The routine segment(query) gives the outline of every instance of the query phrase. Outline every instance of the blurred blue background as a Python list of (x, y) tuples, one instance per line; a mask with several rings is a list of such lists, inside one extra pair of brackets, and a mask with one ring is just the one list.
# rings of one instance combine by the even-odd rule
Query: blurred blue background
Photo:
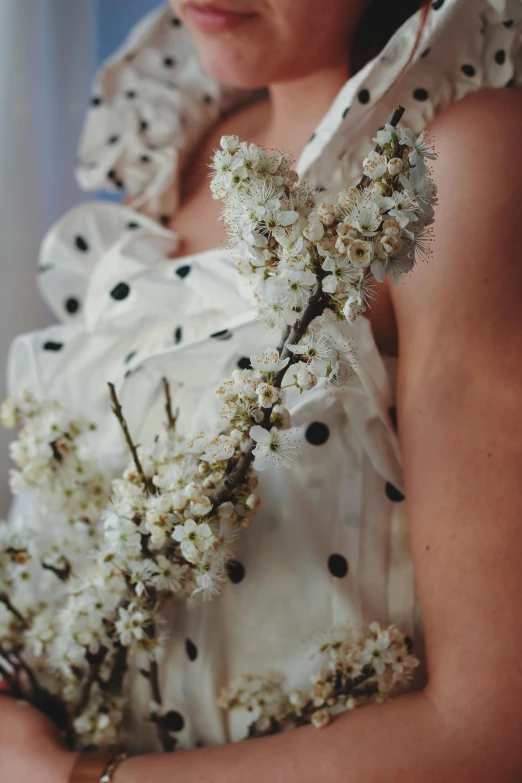
[[(139, 21), (147, 12), (161, 5), (166, 5), (168, 1), (154, 0), (91, 0), (96, 3), (97, 29), (97, 63), (99, 64), (117, 48), (122, 42), (133, 25)], [(84, 2), (89, 0), (81, 0)]]
[[(157, 0), (0, 0), (0, 178), (4, 193), (0, 218), (0, 402), (4, 397), (8, 384), (6, 369), (9, 346), (17, 334), (41, 328), (55, 320), (40, 297), (36, 284), (36, 268), (40, 245), (49, 227), (70, 209), (82, 201), (106, 195), (81, 192), (74, 179), (74, 164), (79, 137), (88, 105), (94, 73), (104, 60), (121, 45), (131, 29), (145, 14), (168, 2)], [(14, 434), (0, 428), (0, 518), (7, 513), (10, 503), (7, 475), (11, 465), (8, 455), (8, 444)]]

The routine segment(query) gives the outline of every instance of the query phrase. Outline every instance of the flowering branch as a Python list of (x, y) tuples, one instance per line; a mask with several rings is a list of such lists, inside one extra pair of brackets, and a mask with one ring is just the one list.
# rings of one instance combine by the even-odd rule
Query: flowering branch
[[(323, 291), (322, 280), (327, 276), (320, 268), (316, 274), (317, 280), (309, 295), (304, 309), (288, 333), (288, 327), (285, 331), (282, 342), (281, 361), (289, 358), (289, 362), (277, 372), (272, 384), (274, 388), (281, 389), (284, 377), (290, 366), (298, 360), (298, 356), (288, 346), (299, 344), (311, 323), (324, 312), (329, 303), (328, 294)], [(215, 507), (228, 500), (235, 489), (244, 482), (249, 469), (254, 461), (254, 450), (256, 446), (256, 442), (251, 436), (238, 462), (224, 477), (221, 483), (211, 497), (211, 501)], [(393, 112), (388, 121), (387, 125), (395, 128), (406, 110), (400, 105)], [(263, 418), (259, 425), (266, 430), (271, 430), (271, 408), (265, 408)], [(371, 181), (369, 177), (365, 175), (356, 187), (361, 190)], [(375, 153), (381, 150), (379, 143), (375, 149)]]

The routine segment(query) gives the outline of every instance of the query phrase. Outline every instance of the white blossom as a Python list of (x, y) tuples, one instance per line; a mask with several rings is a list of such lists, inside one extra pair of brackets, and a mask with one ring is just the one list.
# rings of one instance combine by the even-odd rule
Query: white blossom
[(214, 541), (214, 536), (210, 527), (207, 523), (198, 523), (192, 519), (188, 519), (181, 525), (177, 525), (172, 532), (172, 538), (180, 543), (181, 550), (184, 557), (190, 562), (196, 563), (201, 557), (201, 554), (207, 551), (212, 545)]
[(277, 468), (284, 467), (290, 467), (297, 452), (296, 443), (296, 439), (292, 431), (280, 431), (274, 427), (269, 431), (255, 424), (250, 431), (250, 436), (257, 444), (254, 450), (256, 470), (263, 470), (274, 464)]

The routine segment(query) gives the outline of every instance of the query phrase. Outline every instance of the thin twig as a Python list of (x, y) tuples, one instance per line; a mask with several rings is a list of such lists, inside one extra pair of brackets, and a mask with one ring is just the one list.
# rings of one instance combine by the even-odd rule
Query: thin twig
[[(155, 702), (161, 706), (162, 702), (159, 681), (159, 668), (156, 661), (150, 660), (150, 668), (147, 674), (147, 678), (149, 681), (152, 697)], [(176, 741), (171, 735), (166, 726), (162, 716), (159, 716), (155, 721), (160, 742), (163, 748), (166, 752), (170, 752), (174, 750), (176, 745)]]
[(0, 601), (16, 618), (25, 627), (27, 627), (27, 622), (21, 613), (14, 606), (11, 602), (8, 596), (4, 593), (0, 593)]
[(112, 383), (108, 383), (113, 412), (117, 418), (121, 427), (127, 444), (131, 453), (138, 473), (145, 488), (151, 493), (155, 492), (155, 488), (150, 477), (146, 476), (138, 456), (136, 447), (130, 435), (114, 386)]
[(167, 416), (168, 426), (168, 430), (174, 430), (176, 425), (176, 420), (177, 416), (173, 414), (172, 409), (170, 386), (167, 379), (163, 376), (162, 381), (166, 400), (165, 404), (165, 408)]
[(69, 562), (62, 568), (57, 567), (46, 563), (42, 561), (41, 565), (43, 569), (51, 571), (63, 582), (67, 581), (71, 573), (71, 567)]
[(79, 699), (75, 709), (75, 717), (78, 717), (84, 710), (88, 703), (92, 686), (97, 679), (103, 662), (108, 651), (107, 647), (101, 646), (98, 653), (90, 655), (90, 659), (88, 659), (90, 666), (89, 673), (82, 687)]

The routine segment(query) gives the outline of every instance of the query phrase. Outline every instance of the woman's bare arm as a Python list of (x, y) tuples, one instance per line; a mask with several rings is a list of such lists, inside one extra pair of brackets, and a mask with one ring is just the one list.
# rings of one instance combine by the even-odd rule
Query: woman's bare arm
[(426, 631), (430, 682), (424, 691), (403, 696), (383, 706), (366, 707), (341, 717), (322, 731), (308, 727), (272, 737), (167, 756), (143, 756), (127, 761), (116, 775), (115, 783), (152, 779), (157, 783), (319, 783), (516, 783), (522, 779), (522, 753), (519, 742), (522, 707), (522, 381), (522, 203), (519, 192), (522, 181), (522, 97), (515, 91), (478, 94), (449, 109), (433, 126), (440, 158), (435, 167), (441, 204), (437, 213), (435, 253), (431, 263), (419, 266), (405, 285), (393, 291), (398, 319), (400, 347), (398, 408), (406, 487), (417, 581)]

